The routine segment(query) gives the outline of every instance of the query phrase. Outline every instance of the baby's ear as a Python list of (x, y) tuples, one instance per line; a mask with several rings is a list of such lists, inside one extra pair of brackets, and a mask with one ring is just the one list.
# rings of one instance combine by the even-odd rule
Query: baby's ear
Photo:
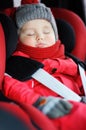
[(41, 1), (39, 0), (22, 0), (21, 3), (22, 4), (27, 4), (38, 3)]

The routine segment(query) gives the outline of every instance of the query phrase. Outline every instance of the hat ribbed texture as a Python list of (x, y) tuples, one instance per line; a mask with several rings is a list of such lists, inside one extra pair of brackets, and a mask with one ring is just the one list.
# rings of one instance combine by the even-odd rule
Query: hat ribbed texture
[(28, 21), (36, 19), (44, 19), (48, 20), (51, 24), (53, 28), (55, 34), (56, 40), (58, 39), (58, 35), (56, 23), (53, 15), (52, 14), (51, 10), (49, 10), (51, 9), (45, 6), (45, 5), (41, 3), (36, 3), (38, 4), (29, 4), (21, 5), (21, 6), (17, 8), (16, 15), (16, 24), (19, 29), (23, 26), (23, 24), (27, 22)]

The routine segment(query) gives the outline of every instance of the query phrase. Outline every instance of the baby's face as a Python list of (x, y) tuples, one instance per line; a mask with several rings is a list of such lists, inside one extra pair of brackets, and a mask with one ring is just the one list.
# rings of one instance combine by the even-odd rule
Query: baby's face
[(42, 20), (38, 19), (35, 19), (37, 20), (32, 20), (28, 22), (25, 23), (21, 29), (19, 33), (19, 38), (22, 43), (26, 45), (34, 47), (43, 48), (51, 46), (54, 44), (55, 44), (55, 36), (54, 31), (51, 25), (48, 21), (41, 19)]

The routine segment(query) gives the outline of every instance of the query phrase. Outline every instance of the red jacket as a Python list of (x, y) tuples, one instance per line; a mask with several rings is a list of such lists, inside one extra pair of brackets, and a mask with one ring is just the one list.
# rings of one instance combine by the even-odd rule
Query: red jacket
[[(6, 96), (11, 99), (18, 102), (22, 102), (30, 104), (32, 104), (39, 98), (37, 97), (44, 96), (50, 96), (50, 95), (58, 97), (59, 95), (50, 90), (38, 82), (33, 79), (27, 80), (29, 81), (22, 82), (15, 79), (11, 77), (5, 75), (4, 80), (4, 86), (3, 91), (5, 95)], [(69, 58), (53, 58), (49, 59), (45, 59), (41, 61), (44, 65), (44, 68), (42, 68), (59, 80), (64, 84), (75, 92), (80, 95), (84, 95), (83, 90), (82, 84), (81, 81), (78, 70), (77, 66), (73, 60)], [(86, 105), (82, 103), (72, 102), (74, 107), (70, 114), (60, 118), (53, 120), (52, 120), (56, 126), (57, 127), (62, 129), (60, 130), (79, 130), (86, 129), (86, 124), (85, 126), (86, 120), (86, 115), (84, 114), (85, 112), (86, 114)], [(15, 55), (24, 56), (29, 58), (30, 56), (21, 51), (17, 50), (14, 54)], [(77, 124), (75, 123), (78, 122)], [(84, 113), (82, 112), (84, 111)], [(56, 71), (53, 71), (54, 70)]]

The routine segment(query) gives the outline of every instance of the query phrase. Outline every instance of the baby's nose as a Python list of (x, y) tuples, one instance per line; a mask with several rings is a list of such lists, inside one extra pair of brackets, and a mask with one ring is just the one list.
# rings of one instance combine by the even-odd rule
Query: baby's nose
[(43, 40), (43, 36), (42, 35), (38, 35), (36, 39), (39, 41), (39, 40)]
[(43, 40), (43, 38), (42, 37), (38, 37), (37, 40)]

